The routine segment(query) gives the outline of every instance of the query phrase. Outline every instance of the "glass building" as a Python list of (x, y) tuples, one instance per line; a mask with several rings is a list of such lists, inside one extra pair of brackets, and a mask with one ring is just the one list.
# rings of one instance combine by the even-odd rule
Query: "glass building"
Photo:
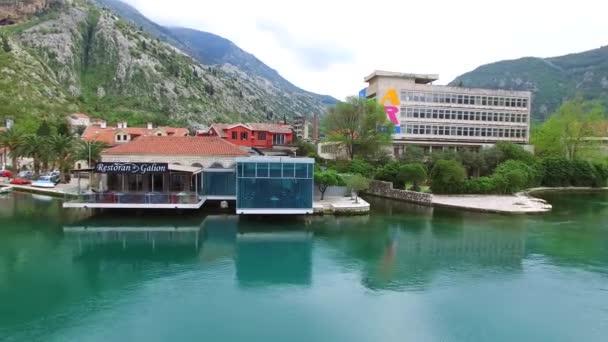
[(202, 174), (202, 195), (209, 199), (230, 199), (236, 195), (236, 178), (234, 169), (205, 169)]
[(236, 190), (237, 196), (236, 202), (237, 214), (313, 214), (313, 187), (314, 159), (310, 158), (257, 157), (237, 158)]

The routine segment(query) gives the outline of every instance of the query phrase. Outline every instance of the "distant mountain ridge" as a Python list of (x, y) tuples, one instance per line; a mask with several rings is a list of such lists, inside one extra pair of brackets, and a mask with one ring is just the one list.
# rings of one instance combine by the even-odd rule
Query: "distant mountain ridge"
[(28, 0), (23, 2), (0, 0), (0, 19), (20, 13), (20, 17), (15, 23), (6, 22), (0, 29), (0, 119), (13, 118), (18, 126), (36, 127), (42, 119), (62, 119), (68, 113), (83, 112), (111, 121), (127, 120), (134, 125), (145, 123), (197, 126), (217, 122), (278, 120), (323, 113), (326, 109), (322, 96), (279, 84), (229, 63), (206, 65), (197, 60), (192, 49), (175, 37), (171, 31), (140, 16), (138, 25), (95, 0)]
[(565, 101), (579, 94), (589, 100), (597, 100), (602, 101), (608, 109), (608, 45), (597, 49), (555, 57), (547, 58), (526, 57), (514, 60), (501, 61), (481, 66), (472, 71), (459, 76), (449, 84), (454, 86), (459, 85), (467, 87), (475, 87), (495, 89), (528, 90), (533, 92), (533, 121), (542, 122)]
[(118, 14), (159, 38), (187, 52), (199, 62), (206, 65), (215, 65), (230, 64), (251, 75), (257, 76), (268, 80), (277, 86), (289, 92), (306, 94), (311, 95), (325, 104), (333, 104), (337, 102), (336, 98), (326, 95), (321, 95), (306, 91), (294, 85), (281, 76), (278, 72), (261, 61), (256, 57), (240, 48), (230, 40), (215, 34), (194, 29), (181, 27), (164, 27), (148, 19), (132, 6), (120, 0), (95, 0), (100, 4), (106, 6)]

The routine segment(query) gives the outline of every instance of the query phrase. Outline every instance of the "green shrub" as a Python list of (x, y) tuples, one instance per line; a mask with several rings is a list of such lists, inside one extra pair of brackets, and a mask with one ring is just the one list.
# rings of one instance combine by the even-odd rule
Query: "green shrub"
[(431, 188), (434, 193), (441, 194), (453, 194), (462, 192), (466, 176), (466, 172), (462, 164), (454, 160), (440, 160), (435, 163), (430, 175)]
[(542, 178), (541, 183), (543, 186), (558, 187), (576, 186), (587, 187), (599, 187), (606, 186), (608, 179), (608, 165), (600, 163), (593, 163), (583, 160), (570, 160), (560, 157), (550, 157), (542, 160), (541, 165)]
[(481, 177), (477, 178), (471, 179), (465, 181), (463, 185), (463, 193), (472, 194), (490, 194), (495, 192), (495, 183), (493, 177)]
[(608, 164), (604, 163), (593, 163), (592, 165), (594, 176), (594, 182), (593, 187), (604, 187), (608, 185)]
[(405, 183), (412, 183), (411, 191), (420, 191), (419, 184), (423, 182), (427, 179), (427, 174), (426, 169), (423, 164), (417, 163), (409, 163), (411, 164), (400, 165), (398, 175), (399, 180)]
[(368, 177), (372, 177), (375, 172), (375, 167), (366, 161), (360, 158), (356, 158), (350, 163), (349, 172), (351, 172), (349, 173), (362, 175)]
[(403, 189), (405, 185), (405, 181), (399, 178), (400, 168), (401, 164), (396, 161), (391, 161), (378, 169), (375, 175), (375, 179), (388, 182), (392, 182), (395, 189)]
[(543, 186), (558, 187), (570, 186), (573, 178), (573, 172), (570, 161), (568, 159), (561, 157), (550, 157), (542, 160), (541, 163), (541, 183)]
[(540, 173), (535, 163), (528, 164), (522, 161), (512, 160), (508, 160), (497, 167), (494, 174), (503, 176), (509, 183), (508, 192), (516, 192), (528, 188), (537, 186), (540, 181)]

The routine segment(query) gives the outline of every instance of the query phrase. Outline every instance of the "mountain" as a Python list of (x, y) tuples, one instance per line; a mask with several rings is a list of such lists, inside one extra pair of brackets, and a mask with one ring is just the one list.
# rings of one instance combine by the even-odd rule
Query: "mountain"
[(481, 66), (474, 70), (458, 77), (449, 85), (461, 85), (467, 87), (476, 87), (496, 89), (529, 90), (533, 92), (533, 121), (542, 122), (566, 100), (580, 94), (586, 99), (602, 101), (608, 107), (608, 45), (600, 48), (584, 52), (549, 58), (543, 58), (529, 57), (513, 60), (502, 61)]
[(120, 0), (95, 0), (100, 4), (109, 8), (119, 15), (129, 20), (160, 39), (166, 41), (188, 53), (199, 62), (206, 65), (218, 65), (229, 64), (237, 67), (248, 74), (270, 81), (274, 85), (291, 93), (311, 95), (325, 104), (334, 104), (338, 101), (329, 95), (320, 95), (300, 89), (285, 79), (275, 70), (265, 64), (253, 55), (241, 49), (231, 41), (215, 34), (188, 28), (178, 27), (164, 27), (155, 23), (144, 16), (136, 9)]
[[(85, 0), (28, 0), (21, 2), (0, 0), (0, 13), (8, 7), (35, 2), (41, 5), (30, 11), (13, 7), (12, 13), (22, 13), (16, 24), (0, 27), (1, 42), (0, 47), (0, 118), (10, 117), (32, 126), (43, 117), (57, 118), (72, 112), (83, 111), (112, 121), (126, 119), (136, 124), (151, 120), (159, 123), (198, 124), (220, 121), (246, 120), (254, 121), (320, 113), (326, 109), (319, 96), (304, 92), (295, 92), (259, 76), (248, 73), (233, 64), (204, 65), (179, 47), (183, 45), (178, 41), (172, 43), (170, 34), (163, 39), (149, 28), (139, 26), (109, 10)], [(164, 32), (164, 28), (150, 22), (150, 26)]]

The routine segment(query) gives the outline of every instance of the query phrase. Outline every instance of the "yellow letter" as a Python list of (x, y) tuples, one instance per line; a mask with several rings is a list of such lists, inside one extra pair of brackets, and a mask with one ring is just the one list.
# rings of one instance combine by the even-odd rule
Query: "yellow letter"
[(399, 106), (399, 101), (397, 93), (395, 89), (391, 88), (386, 93), (380, 102), (381, 105), (386, 105), (386, 101), (389, 100), (392, 106)]

